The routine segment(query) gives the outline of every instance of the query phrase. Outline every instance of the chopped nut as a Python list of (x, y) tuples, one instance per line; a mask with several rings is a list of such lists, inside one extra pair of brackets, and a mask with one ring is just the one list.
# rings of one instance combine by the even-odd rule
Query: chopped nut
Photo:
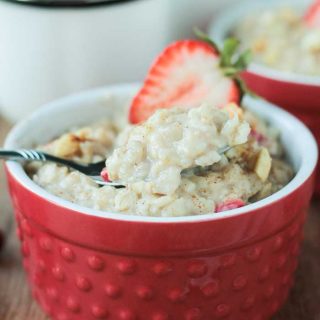
[(71, 157), (69, 156), (77, 155), (80, 151), (80, 139), (75, 136), (76, 135), (70, 134), (65, 134), (59, 139), (54, 142), (54, 153), (56, 156), (63, 157)]
[(90, 136), (91, 130), (93, 130), (88, 127), (85, 127), (80, 129), (79, 128), (76, 132), (75, 130), (75, 135), (80, 139), (84, 141), (88, 139)]
[(272, 183), (270, 182), (266, 182), (260, 191), (253, 197), (250, 200), (255, 202), (256, 201), (260, 200), (265, 198), (273, 193), (272, 187)]
[(243, 112), (242, 108), (235, 103), (229, 103), (229, 104), (225, 106), (224, 110), (226, 110), (228, 114), (230, 119), (232, 118), (237, 114), (239, 119), (243, 119)]
[(262, 148), (259, 152), (257, 156), (256, 161), (254, 167), (254, 171), (257, 175), (262, 181), (266, 181), (269, 175), (271, 168), (272, 160), (268, 151), (266, 148)]
[(266, 48), (267, 44), (265, 39), (257, 39), (253, 44), (252, 50), (255, 52), (260, 53), (258, 52), (263, 52)]

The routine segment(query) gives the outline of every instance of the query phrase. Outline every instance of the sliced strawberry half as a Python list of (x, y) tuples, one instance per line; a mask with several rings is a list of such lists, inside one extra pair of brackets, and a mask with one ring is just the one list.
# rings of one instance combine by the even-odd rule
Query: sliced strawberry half
[(175, 106), (190, 108), (197, 106), (203, 102), (207, 102), (221, 108), (229, 102), (234, 102), (239, 103), (241, 97), (241, 93), (236, 81), (231, 78), (225, 76), (219, 65), (220, 61), (220, 54), (211, 46), (206, 42), (195, 40), (183, 40), (174, 43), (169, 46), (160, 54), (151, 67), (142, 87), (132, 102), (129, 113), (129, 121), (134, 124), (144, 121), (158, 109), (163, 108), (168, 108)]
[(319, 27), (320, 29), (320, 0), (315, 0), (308, 9), (304, 17), (304, 19), (308, 26), (313, 27)]

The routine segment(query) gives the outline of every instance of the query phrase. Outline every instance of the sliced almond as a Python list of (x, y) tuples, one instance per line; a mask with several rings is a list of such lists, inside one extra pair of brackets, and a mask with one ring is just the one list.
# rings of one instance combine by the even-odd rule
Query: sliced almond
[(261, 39), (257, 39), (253, 44), (252, 50), (257, 53), (259, 53), (265, 51), (265, 50), (267, 46), (267, 45), (266, 41), (267, 40), (259, 38)]
[(72, 134), (65, 134), (60, 138), (53, 143), (54, 149), (54, 153), (56, 156), (63, 157), (69, 157), (75, 155), (77, 155), (80, 151), (80, 142), (78, 138)]
[(226, 110), (228, 114), (230, 119), (231, 119), (236, 115), (238, 115), (238, 118), (241, 119), (243, 118), (243, 111), (241, 107), (235, 103), (228, 103), (224, 108), (225, 112)]
[(271, 168), (272, 163), (272, 159), (267, 149), (266, 148), (262, 148), (259, 152), (257, 156), (256, 161), (254, 167), (254, 171), (257, 175), (263, 182), (266, 181), (269, 175)]
[(254, 201), (257, 201), (267, 197), (268, 196), (272, 194), (272, 183), (268, 182), (265, 183), (262, 188), (254, 197)]

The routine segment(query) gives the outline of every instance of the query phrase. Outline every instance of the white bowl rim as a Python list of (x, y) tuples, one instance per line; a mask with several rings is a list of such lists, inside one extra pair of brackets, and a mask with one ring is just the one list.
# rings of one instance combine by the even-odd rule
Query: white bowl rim
[[(58, 206), (64, 207), (81, 214), (103, 218), (122, 221), (154, 223), (187, 223), (216, 220), (228, 218), (245, 214), (269, 205), (288, 195), (300, 187), (312, 174), (316, 166), (318, 155), (318, 150), (316, 142), (313, 136), (307, 127), (299, 120), (287, 112), (279, 108), (264, 100), (255, 101), (272, 113), (276, 112), (294, 125), (295, 132), (301, 141), (300, 143), (306, 152), (301, 157), (302, 163), (294, 178), (284, 187), (277, 192), (266, 198), (238, 209), (222, 212), (218, 214), (207, 214), (177, 217), (158, 217), (142, 216), (102, 211), (89, 208), (70, 202), (50, 193), (35, 183), (25, 172), (21, 164), (13, 161), (6, 161), (7, 169), (17, 182), (21, 184), (31, 192)], [(80, 102), (84, 99), (96, 98), (103, 93), (125, 93), (132, 92), (138, 88), (138, 83), (126, 83), (122, 84), (114, 85), (93, 89), (64, 97), (47, 104), (37, 110), (24, 120), (15, 125), (9, 133), (4, 144), (4, 148), (11, 148), (17, 136), (21, 136), (21, 133), (28, 132), (28, 123), (30, 119), (38, 118), (41, 115), (48, 114), (55, 109), (63, 107), (65, 109)], [(248, 97), (248, 103), (253, 102), (254, 99)]]
[[(245, 10), (249, 12), (257, 8), (256, 5), (267, 7), (282, 6), (281, 1), (272, 1), (257, 3), (253, 6), (251, 0), (239, 3), (234, 3), (226, 6), (214, 20), (209, 24), (209, 35), (221, 45), (222, 42), (227, 32), (229, 32), (234, 22), (229, 18), (235, 16), (240, 17), (242, 12)], [(274, 80), (304, 85), (316, 86), (320, 86), (320, 76), (314, 76), (302, 74), (294, 72), (280, 70), (255, 62), (253, 62), (248, 65), (247, 71), (254, 74)], [(299, 0), (290, 2), (296, 3), (302, 2)]]

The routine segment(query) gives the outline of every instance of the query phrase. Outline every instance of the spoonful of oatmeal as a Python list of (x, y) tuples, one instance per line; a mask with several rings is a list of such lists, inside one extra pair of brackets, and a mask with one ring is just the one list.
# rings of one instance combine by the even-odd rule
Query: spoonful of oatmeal
[(205, 168), (220, 162), (223, 158), (225, 153), (232, 147), (246, 143), (250, 132), (250, 126), (242, 117), (242, 111), (235, 103), (230, 103), (225, 108), (221, 109), (208, 104), (202, 104), (199, 108), (185, 109), (178, 108), (164, 109), (159, 109), (144, 122), (130, 127), (121, 134), (118, 145), (106, 161), (106, 165), (102, 173), (102, 177), (114, 185), (126, 185), (142, 181), (148, 183), (153, 193), (166, 194), (173, 194), (181, 182), (181, 174), (189, 174), (197, 168)]
[(249, 57), (248, 51), (237, 55), (238, 40), (230, 38), (226, 40), (221, 50), (205, 35), (198, 30), (197, 35), (203, 41), (193, 40), (178, 41), (166, 48), (151, 67), (143, 86), (132, 101), (129, 112), (129, 120), (133, 125), (122, 133), (116, 148), (106, 161), (88, 164), (83, 164), (34, 150), (2, 151), (0, 157), (38, 161), (50, 161), (64, 165), (86, 174), (99, 184), (121, 187), (139, 183), (146, 184), (153, 193), (166, 194), (173, 194), (181, 182), (181, 175), (192, 174), (196, 171), (205, 170), (224, 159), (224, 154), (232, 147), (246, 143), (250, 132), (250, 125), (242, 118), (242, 109), (238, 106), (245, 91), (238, 74), (246, 67)]
[(219, 162), (227, 151), (232, 147), (246, 142), (250, 131), (248, 123), (242, 119), (238, 106), (230, 103), (226, 109), (220, 109), (204, 104), (199, 107), (188, 110), (176, 108), (158, 110), (146, 121), (138, 125), (129, 127), (119, 138), (119, 145), (107, 160), (86, 164), (59, 157), (37, 150), (0, 150), (0, 158), (11, 160), (24, 160), (29, 161), (52, 162), (63, 165), (78, 171), (90, 177), (98, 184), (119, 187), (124, 187), (131, 183), (142, 181), (148, 182), (154, 193), (171, 194), (179, 187), (181, 180), (181, 175), (192, 174), (194, 170), (207, 167)]
[(239, 77), (240, 72), (246, 69), (251, 54), (247, 51), (237, 54), (239, 41), (232, 38), (226, 39), (222, 48), (218, 48), (207, 36), (199, 30), (195, 30), (196, 34), (201, 40), (186, 40), (178, 41), (170, 45), (160, 54), (151, 67), (141, 88), (133, 99), (129, 109), (129, 122), (135, 125), (128, 128), (122, 136), (117, 147), (106, 162), (106, 167), (101, 174), (105, 180), (117, 185), (134, 185), (142, 190), (146, 187), (154, 194), (173, 194), (181, 184), (181, 174), (192, 174), (199, 169), (203, 171), (214, 164), (218, 164), (225, 157), (224, 153), (230, 148), (247, 142), (250, 131), (249, 124), (242, 118), (242, 110), (239, 106), (243, 95), (246, 91), (246, 87)]

